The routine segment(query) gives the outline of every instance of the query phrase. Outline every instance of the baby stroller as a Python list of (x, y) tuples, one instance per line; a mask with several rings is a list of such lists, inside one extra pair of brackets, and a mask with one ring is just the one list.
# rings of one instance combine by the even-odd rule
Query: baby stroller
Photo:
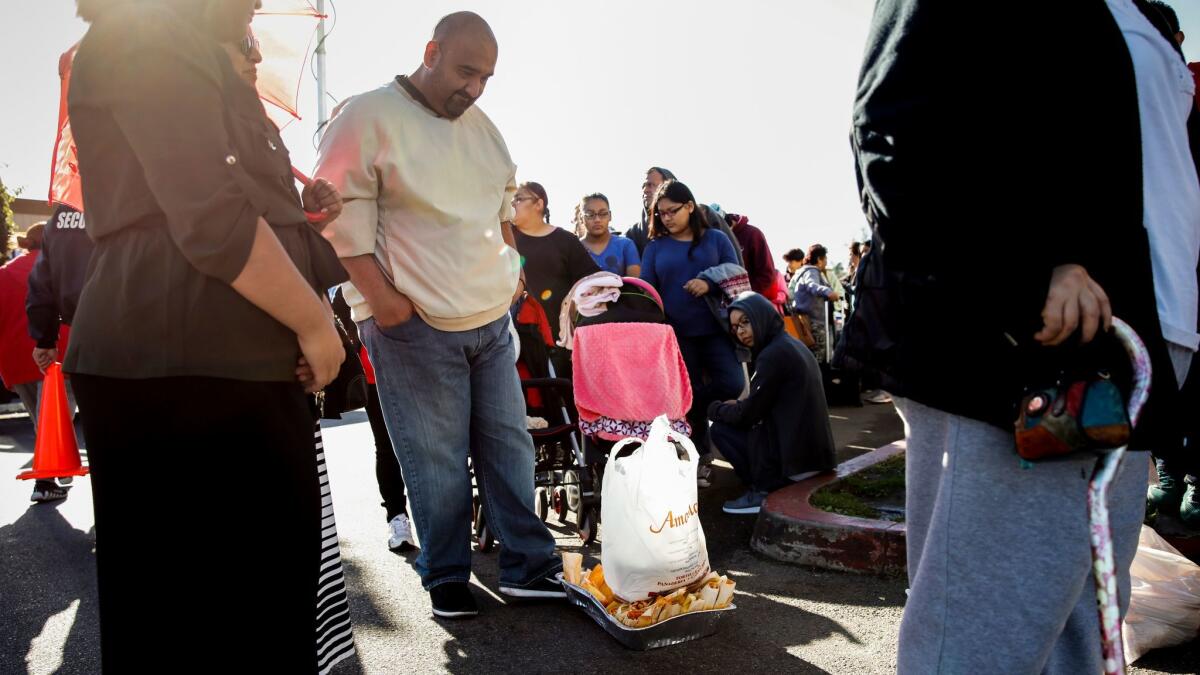
[[(572, 348), (573, 389), (580, 430), (584, 437), (584, 461), (593, 491), (583, 495), (583, 514), (598, 515), (603, 471), (608, 454), (615, 442), (631, 437), (646, 439), (654, 418), (666, 414), (676, 431), (689, 436), (691, 430), (685, 418), (692, 401), (691, 387), (673, 329), (667, 324), (660, 296), (654, 288), (640, 279), (618, 277), (607, 272), (584, 278), (571, 293), (570, 325), (564, 327), (564, 342)], [(589, 532), (588, 544), (595, 538), (595, 532)]]
[[(565, 352), (554, 345), (549, 322), (540, 303), (526, 298), (515, 306), (512, 313), (514, 327), (521, 347), (516, 366), (525, 392), (527, 420), (535, 451), (535, 511), (544, 521), (551, 512), (560, 524), (567, 524), (570, 512), (576, 513), (576, 526), (580, 537), (586, 544), (595, 540), (599, 510), (584, 508), (593, 501), (591, 474), (587, 471), (572, 398), (572, 382), (562, 371), (570, 368)], [(476, 494), (474, 501), (474, 529), (480, 551), (489, 552), (495, 544)]]

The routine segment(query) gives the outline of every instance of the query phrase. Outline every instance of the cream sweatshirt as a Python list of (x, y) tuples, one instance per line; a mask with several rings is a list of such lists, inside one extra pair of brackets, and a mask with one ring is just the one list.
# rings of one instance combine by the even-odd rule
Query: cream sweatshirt
[[(438, 117), (395, 82), (351, 98), (336, 111), (320, 143), (315, 176), (329, 179), (344, 197), (343, 213), (323, 232), (341, 258), (373, 254), (387, 277), (413, 302), (419, 315), (436, 330), (465, 331), (490, 323), (506, 313), (520, 275), (519, 254), (504, 242), (500, 222), (513, 219), (510, 201), (516, 191), (515, 168), (503, 138), (489, 118), (475, 105), (456, 120)], [(373, 313), (363, 297), (349, 282), (342, 287), (355, 321), (363, 321)]]

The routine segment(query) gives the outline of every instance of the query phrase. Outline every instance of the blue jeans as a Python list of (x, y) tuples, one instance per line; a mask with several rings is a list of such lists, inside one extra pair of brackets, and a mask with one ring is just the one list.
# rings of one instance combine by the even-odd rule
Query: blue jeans
[(528, 586), (560, 568), (552, 535), (534, 512), (534, 449), (526, 425), (524, 398), (515, 365), (516, 353), (506, 316), (477, 329), (459, 332), (437, 331), (415, 315), (408, 323), (381, 329), (371, 318), (359, 324), (360, 333), (374, 367), (384, 418), (403, 472), (421, 550), (415, 564), (426, 590), (446, 582), (467, 582), (470, 576), (472, 487), (466, 461), (471, 458), (487, 523), (502, 543), (499, 556), (501, 586)]
[(739, 396), (745, 385), (745, 375), (737, 358), (732, 340), (727, 334), (716, 334), (696, 337), (679, 337), (678, 342), (693, 392), (693, 403), (687, 418), (693, 430), (692, 438), (700, 455), (709, 454), (707, 409), (711, 402), (730, 400)]

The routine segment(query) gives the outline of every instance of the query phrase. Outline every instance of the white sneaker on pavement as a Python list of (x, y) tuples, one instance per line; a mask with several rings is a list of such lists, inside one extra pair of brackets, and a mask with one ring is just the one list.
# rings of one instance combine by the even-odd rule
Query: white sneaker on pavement
[(413, 548), (417, 546), (412, 534), (410, 521), (406, 514), (399, 514), (392, 519), (389, 523), (389, 531), (388, 548), (393, 551), (398, 550), (402, 550), (407, 546)]

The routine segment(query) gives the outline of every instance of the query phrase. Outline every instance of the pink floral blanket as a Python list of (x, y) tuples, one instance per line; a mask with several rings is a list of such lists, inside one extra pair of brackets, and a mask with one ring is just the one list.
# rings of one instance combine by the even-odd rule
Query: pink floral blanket
[[(573, 369), (575, 403), (585, 426), (595, 427), (598, 421), (604, 420), (603, 428), (594, 429), (600, 437), (616, 440), (623, 438), (619, 427), (640, 428), (664, 413), (672, 422), (682, 422), (692, 403), (692, 393), (684, 362), (673, 330), (669, 325), (642, 323), (611, 323), (578, 327), (574, 336)], [(623, 425), (610, 425), (609, 420), (627, 423)]]

